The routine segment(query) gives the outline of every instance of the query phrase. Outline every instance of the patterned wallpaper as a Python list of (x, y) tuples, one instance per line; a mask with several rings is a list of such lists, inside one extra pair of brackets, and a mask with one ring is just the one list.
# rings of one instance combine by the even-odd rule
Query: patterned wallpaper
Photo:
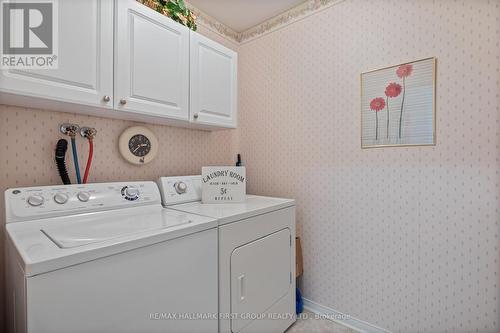
[[(238, 141), (235, 130), (216, 131), (212, 132), (148, 124), (141, 124), (151, 129), (156, 135), (161, 146), (157, 158), (148, 165), (137, 167), (126, 162), (119, 153), (117, 148), (119, 135), (127, 128), (138, 124), (133, 122), (42, 110), (22, 108), (2, 105), (0, 100), (0, 226), (4, 225), (4, 191), (10, 187), (61, 184), (54, 161), (54, 150), (57, 140), (63, 136), (59, 132), (59, 125), (68, 122), (97, 128), (98, 133), (95, 139), (94, 157), (89, 182), (125, 181), (130, 180), (154, 180), (162, 175), (172, 175), (195, 174), (201, 172), (201, 166), (209, 165), (234, 164)], [(0, 300), (0, 332), (2, 327), (4, 280), (4, 241), (3, 226), (0, 230)], [(217, 34), (201, 26), (198, 32), (237, 51), (234, 43), (222, 38)], [(88, 143), (79, 136), (78, 145), (80, 169), (83, 171), (87, 159)], [(74, 183), (75, 174), (69, 149), (67, 157), (69, 173)]]
[[(240, 146), (247, 168), (248, 190), (253, 193), (297, 198), (298, 231), (303, 239), (304, 262), (303, 293), (308, 299), (396, 332), (499, 332), (500, 288), (499, 284), (500, 172), (500, 2), (495, 0), (347, 0), (285, 27), (241, 45), (239, 50), (240, 82)], [(360, 149), (360, 87), (359, 76), (360, 72), (432, 56), (437, 57), (437, 147)]]

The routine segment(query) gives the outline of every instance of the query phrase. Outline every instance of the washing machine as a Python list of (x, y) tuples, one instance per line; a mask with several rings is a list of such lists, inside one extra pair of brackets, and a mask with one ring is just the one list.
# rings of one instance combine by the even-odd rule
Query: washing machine
[(5, 193), (7, 254), (7, 288), (9, 332), (51, 333), (166, 332), (211, 332), (218, 333), (217, 219), (162, 208), (158, 186), (153, 182), (116, 183), (37, 187), (8, 189)]
[(192, 214), (214, 218), (218, 220), (219, 278), (219, 332), (224, 333), (251, 332), (282, 333), (296, 320), (295, 307), (295, 200), (249, 195), (244, 203), (205, 204), (201, 203), (201, 176), (186, 176), (184, 177), (162, 177), (158, 181), (164, 207)]

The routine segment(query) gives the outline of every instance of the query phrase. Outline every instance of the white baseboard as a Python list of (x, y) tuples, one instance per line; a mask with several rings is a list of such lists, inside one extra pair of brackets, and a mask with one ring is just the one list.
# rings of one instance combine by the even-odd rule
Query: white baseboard
[(314, 302), (308, 299), (303, 298), (304, 308), (307, 310), (319, 315), (323, 316), (328, 319), (350, 328), (361, 333), (392, 333), (387, 330), (366, 322), (353, 317), (349, 315)]

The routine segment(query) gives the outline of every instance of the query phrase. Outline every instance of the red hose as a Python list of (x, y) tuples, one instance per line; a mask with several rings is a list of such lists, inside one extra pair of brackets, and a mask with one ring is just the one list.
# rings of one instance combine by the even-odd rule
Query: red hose
[(89, 138), (88, 140), (89, 142), (89, 154), (86, 166), (83, 180), (83, 184), (86, 184), (88, 179), (89, 174), (92, 161), (93, 157), (93, 140)]

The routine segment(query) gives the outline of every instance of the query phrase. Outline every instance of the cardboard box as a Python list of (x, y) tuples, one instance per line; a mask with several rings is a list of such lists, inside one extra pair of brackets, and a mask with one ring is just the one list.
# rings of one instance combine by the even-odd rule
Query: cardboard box
[(301, 244), (300, 237), (296, 237), (296, 278), (300, 277), (303, 273), (303, 264), (302, 249)]

